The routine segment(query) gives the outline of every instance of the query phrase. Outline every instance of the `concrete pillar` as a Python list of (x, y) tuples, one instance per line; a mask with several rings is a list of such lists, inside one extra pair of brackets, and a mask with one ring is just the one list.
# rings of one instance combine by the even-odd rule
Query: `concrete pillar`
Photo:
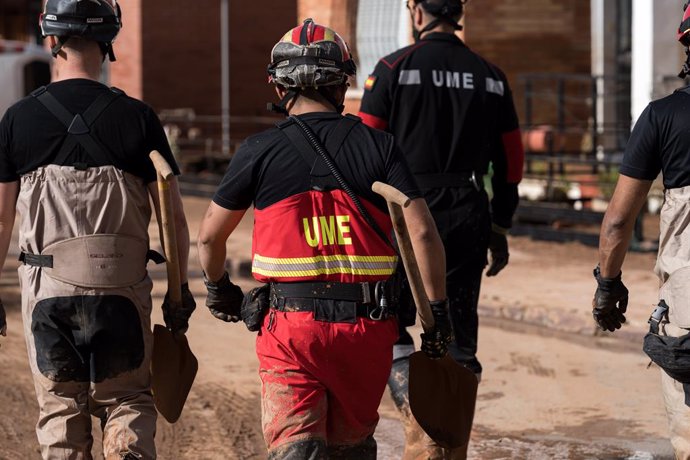
[(609, 150), (615, 147), (616, 138), (614, 133), (610, 130), (606, 131), (604, 127), (616, 122), (616, 86), (617, 70), (616, 41), (618, 13), (616, 2), (611, 0), (591, 0), (591, 60), (592, 75), (596, 78), (597, 96), (594, 109), (596, 110), (596, 124), (595, 128), (598, 135), (597, 143), (599, 147)]
[(632, 39), (632, 95), (631, 114), (634, 122), (650, 101), (662, 97), (683, 85), (682, 81), (676, 77), (684, 60), (684, 54), (681, 46), (676, 40), (676, 32), (682, 18), (681, 2), (677, 0), (633, 0)]

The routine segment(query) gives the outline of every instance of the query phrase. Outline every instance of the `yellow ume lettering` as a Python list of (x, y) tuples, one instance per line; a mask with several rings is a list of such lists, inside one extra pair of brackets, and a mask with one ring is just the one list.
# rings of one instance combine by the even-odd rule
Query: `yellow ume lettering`
[(318, 247), (320, 242), (324, 246), (333, 245), (352, 245), (352, 239), (350, 236), (351, 229), (349, 224), (350, 220), (350, 216), (346, 215), (341, 215), (337, 216), (316, 216), (309, 218), (303, 218), (302, 222), (304, 231), (305, 240), (310, 247)]

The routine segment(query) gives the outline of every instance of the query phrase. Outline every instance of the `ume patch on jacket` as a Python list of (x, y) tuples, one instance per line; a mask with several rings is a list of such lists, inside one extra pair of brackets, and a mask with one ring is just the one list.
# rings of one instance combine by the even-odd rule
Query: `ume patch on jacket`
[[(389, 243), (382, 240), (361, 215), (347, 194), (339, 189), (327, 192), (311, 191), (294, 195), (261, 210), (256, 210), (254, 216), (253, 258), (252, 271), (255, 278), (262, 282), (278, 281), (282, 282), (316, 280), (340, 282), (359, 282), (384, 280), (391, 276), (396, 267), (397, 257)], [(363, 199), (363, 204), (387, 236), (391, 234), (392, 226), (388, 215)]]

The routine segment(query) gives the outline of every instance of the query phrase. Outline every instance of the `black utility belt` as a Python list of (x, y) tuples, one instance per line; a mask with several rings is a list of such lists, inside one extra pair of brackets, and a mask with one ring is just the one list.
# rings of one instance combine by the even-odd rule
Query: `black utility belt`
[(298, 282), (294, 283), (270, 283), (270, 290), (271, 308), (284, 312), (313, 312), (316, 320), (331, 322), (355, 322), (357, 317), (368, 318), (374, 320), (382, 320), (395, 316), (389, 306), (392, 294), (386, 282), (365, 283), (313, 282)]

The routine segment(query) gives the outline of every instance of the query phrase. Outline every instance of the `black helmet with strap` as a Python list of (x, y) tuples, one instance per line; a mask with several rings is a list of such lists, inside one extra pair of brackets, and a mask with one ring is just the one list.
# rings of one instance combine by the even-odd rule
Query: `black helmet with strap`
[(47, 0), (44, 10), (40, 17), (40, 25), (43, 36), (56, 36), (58, 43), (51, 51), (55, 57), (67, 40), (72, 37), (77, 37), (98, 42), (104, 53), (108, 55), (111, 61), (115, 60), (112, 44), (122, 27), (121, 10), (116, 0)]
[(435, 18), (421, 30), (414, 35), (420, 36), (424, 33), (436, 27), (441, 23), (446, 23), (450, 25), (456, 30), (462, 30), (462, 26), (458, 22), (464, 11), (464, 5), (468, 0), (414, 0), (415, 6), (419, 5), (429, 14)]

